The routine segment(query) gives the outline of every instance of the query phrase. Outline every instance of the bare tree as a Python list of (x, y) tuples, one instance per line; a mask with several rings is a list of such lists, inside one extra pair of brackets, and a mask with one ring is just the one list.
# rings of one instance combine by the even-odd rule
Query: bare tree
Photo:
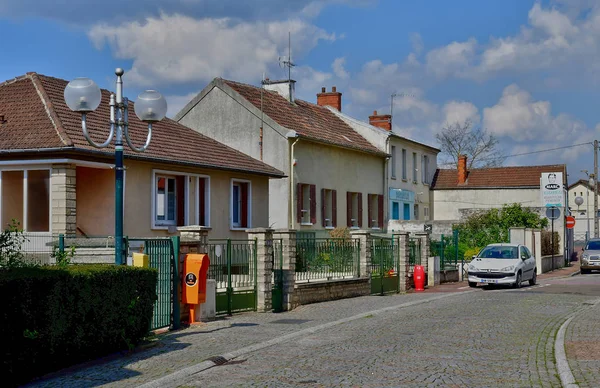
[(467, 119), (462, 123), (446, 124), (439, 133), (435, 136), (440, 145), (442, 155), (445, 156), (448, 164), (458, 165), (458, 159), (460, 155), (467, 155), (468, 159), (467, 169), (501, 166), (506, 158), (498, 148), (498, 141), (494, 136), (483, 129), (479, 128), (473, 128), (471, 120)]

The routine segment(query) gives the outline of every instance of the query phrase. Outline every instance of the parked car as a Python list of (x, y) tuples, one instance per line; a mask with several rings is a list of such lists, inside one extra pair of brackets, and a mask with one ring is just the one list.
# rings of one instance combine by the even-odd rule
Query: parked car
[(600, 238), (592, 238), (594, 239), (589, 239), (584, 248), (580, 264), (581, 274), (585, 274), (589, 273), (593, 270), (600, 270)]
[(522, 281), (529, 281), (529, 285), (535, 285), (537, 280), (537, 274), (536, 261), (527, 247), (519, 244), (503, 244), (490, 244), (480, 251), (472, 260), (468, 268), (468, 282), (470, 287), (476, 287), (478, 283), (491, 284), (509, 284), (516, 288), (520, 288)]

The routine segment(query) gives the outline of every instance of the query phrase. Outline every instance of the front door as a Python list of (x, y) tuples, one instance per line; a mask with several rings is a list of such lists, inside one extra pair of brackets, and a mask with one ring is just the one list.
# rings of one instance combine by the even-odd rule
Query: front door
[(400, 218), (399, 211), (400, 213), (399, 206), (399, 202), (392, 202), (392, 219), (397, 220), (401, 219)]
[(403, 207), (404, 213), (404, 220), (410, 220), (410, 204), (406, 203), (404, 203), (404, 209)]

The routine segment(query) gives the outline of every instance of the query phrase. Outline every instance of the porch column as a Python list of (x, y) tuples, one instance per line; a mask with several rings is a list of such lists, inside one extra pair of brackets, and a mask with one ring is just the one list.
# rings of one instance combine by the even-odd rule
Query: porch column
[(252, 240), (256, 239), (257, 243), (256, 247), (257, 263), (257, 311), (266, 312), (272, 310), (272, 287), (273, 257), (273, 234), (274, 230), (269, 228), (255, 228), (247, 230), (248, 238)]
[(281, 247), (283, 254), (283, 263), (282, 267), (284, 275), (283, 276), (283, 307), (284, 311), (289, 311), (293, 309), (292, 305), (295, 283), (296, 244), (296, 230), (292, 229), (275, 230), (274, 236), (274, 240), (281, 239)]
[(361, 278), (370, 278), (371, 258), (371, 235), (370, 231), (364, 230), (353, 230), (349, 232), (353, 239), (358, 239), (360, 243), (360, 254), (359, 269)]
[(408, 282), (408, 276), (409, 272), (408, 269), (410, 249), (409, 244), (409, 232), (403, 232), (394, 235), (395, 241), (398, 245), (399, 263), (399, 270), (400, 292), (405, 292), (409, 289)]
[(52, 228), (52, 234), (56, 237), (60, 234), (64, 234), (67, 236), (75, 236), (77, 232), (76, 211), (76, 166), (73, 164), (56, 164), (52, 166), (51, 175), (51, 194), (52, 218), (51, 222)]
[(429, 272), (428, 271), (428, 260), (430, 249), (430, 245), (429, 234), (420, 232), (421, 233), (415, 233), (415, 236), (420, 239), (421, 245), (421, 250), (420, 254), (421, 258), (421, 264), (423, 267), (425, 273)]

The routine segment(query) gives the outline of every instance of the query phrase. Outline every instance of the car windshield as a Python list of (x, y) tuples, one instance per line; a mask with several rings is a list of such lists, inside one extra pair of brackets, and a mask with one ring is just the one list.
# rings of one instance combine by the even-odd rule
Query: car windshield
[(488, 246), (479, 253), (478, 257), (482, 258), (505, 259), (513, 259), (518, 258), (518, 247), (492, 246)]
[(589, 241), (586, 247), (584, 248), (587, 250), (600, 250), (600, 241)]

